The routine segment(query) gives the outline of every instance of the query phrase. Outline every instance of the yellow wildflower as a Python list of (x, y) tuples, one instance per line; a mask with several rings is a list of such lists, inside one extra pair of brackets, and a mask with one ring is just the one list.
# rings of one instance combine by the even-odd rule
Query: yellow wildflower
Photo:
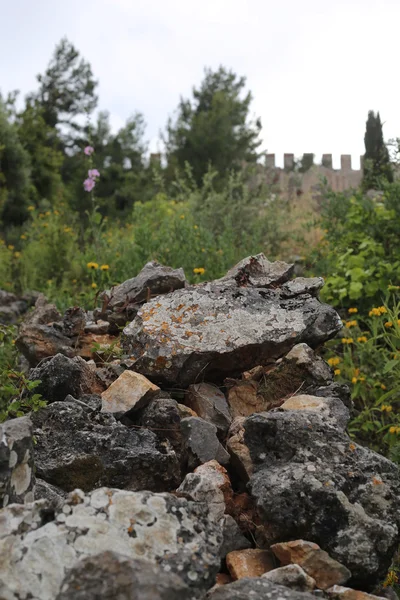
[(400, 319), (397, 320), (397, 325), (400, 326)]
[(335, 369), (334, 371), (334, 375), (336, 376), (340, 375), (341, 371), (340, 369)]
[(397, 428), (393, 426), (389, 428), (389, 433), (393, 434), (396, 433)]
[(105, 271), (109, 270), (109, 266), (108, 264), (105, 264), (101, 265), (100, 269), (103, 271)]
[(381, 409), (382, 412), (389, 412), (387, 413), (391, 412), (393, 407), (390, 405), (382, 404)]
[(64, 227), (63, 231), (66, 233), (72, 232), (72, 228), (70, 227)]
[(43, 227), (47, 228), (48, 227), (48, 223), (43, 223)]
[(52, 281), (54, 280), (50, 279), (48, 281), (47, 279), (47, 284), (50, 285), (54, 282)]
[(380, 386), (382, 390), (386, 390), (387, 388), (385, 384), (380, 384)]
[(356, 308), (349, 308), (348, 311), (349, 314), (354, 314), (358, 313), (358, 309)]
[(185, 215), (181, 214), (180, 217), (180, 219), (183, 219), (181, 220), (185, 219)]
[(357, 338), (357, 342), (362, 343), (366, 343), (368, 340), (366, 336), (361, 336)]
[(341, 340), (343, 344), (350, 344), (354, 343), (354, 342), (353, 338), (342, 338), (342, 340)]
[(36, 208), (32, 205), (28, 206), (28, 208), (29, 211), (34, 211), (35, 209)]
[(25, 240), (27, 239), (27, 235), (25, 234), (21, 234), (20, 239)]
[(58, 210), (54, 210), (54, 215), (58, 216), (60, 214)]
[(91, 262), (87, 263), (87, 268), (90, 269), (97, 270), (99, 266), (98, 263), (94, 262)]
[(78, 283), (77, 282), (77, 279), (73, 279), (72, 282), (74, 284)]
[(383, 584), (383, 587), (387, 587), (392, 586), (397, 583), (398, 583), (399, 580), (397, 574), (395, 570), (391, 569), (389, 571)]
[(349, 321), (345, 322), (345, 326), (346, 328), (350, 328), (356, 326), (357, 326), (357, 321), (355, 320), (351, 320), (353, 321)]
[(14, 245), (10, 245), (12, 244), (8, 245), (8, 249), (10, 250), (14, 250)]
[(393, 322), (391, 321), (389, 321), (385, 323), (385, 327), (388, 328), (392, 327), (393, 326)]
[(51, 215), (51, 211), (46, 211), (45, 214), (45, 216), (50, 216)]
[(196, 274), (203, 275), (205, 273), (205, 269), (201, 267), (202, 268), (195, 268), (193, 269), (193, 273)]
[(97, 288), (97, 284), (93, 282), (91, 285), (92, 288), (95, 289)]
[(359, 378), (360, 383), (361, 382), (365, 381), (365, 377), (361, 376)]
[(353, 377), (352, 379), (352, 383), (355, 384), (356, 384), (358, 380), (357, 377)]
[(387, 313), (387, 309), (383, 306), (379, 307), (372, 308), (369, 312), (369, 316), (380, 316), (385, 313)]
[(334, 366), (338, 365), (341, 361), (340, 357), (332, 357), (327, 360), (327, 361), (330, 366)]
[(197, 225), (196, 225), (194, 225), (194, 229), (196, 229), (197, 231), (198, 227)]
[(17, 251), (15, 252), (14, 253), (14, 257), (18, 259), (19, 257), (20, 259), (21, 253), (22, 252)]

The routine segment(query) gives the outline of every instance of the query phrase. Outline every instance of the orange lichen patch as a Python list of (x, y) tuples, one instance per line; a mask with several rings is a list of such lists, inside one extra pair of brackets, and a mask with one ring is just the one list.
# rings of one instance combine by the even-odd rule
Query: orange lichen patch
[(373, 485), (382, 485), (383, 483), (384, 482), (380, 479), (376, 477), (373, 477), (372, 479)]
[(188, 337), (190, 337), (194, 335), (194, 333), (190, 331), (186, 330), (188, 331), (185, 331), (185, 335)]
[(167, 361), (166, 357), (162, 356), (158, 356), (156, 360), (156, 366), (160, 368), (162, 368), (166, 366)]
[(183, 308), (184, 308), (185, 305), (184, 304), (180, 304), (176, 309), (178, 311), (179, 311)]

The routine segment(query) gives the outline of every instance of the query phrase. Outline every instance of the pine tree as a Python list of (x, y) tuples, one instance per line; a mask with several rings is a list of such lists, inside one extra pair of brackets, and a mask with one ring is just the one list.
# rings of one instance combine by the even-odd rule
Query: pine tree
[(364, 138), (365, 147), (364, 162), (363, 187), (365, 190), (372, 189), (380, 189), (385, 181), (393, 182), (393, 172), (389, 157), (389, 153), (384, 141), (381, 121), (379, 112), (375, 115), (374, 111), (369, 111), (366, 126), (366, 132)]

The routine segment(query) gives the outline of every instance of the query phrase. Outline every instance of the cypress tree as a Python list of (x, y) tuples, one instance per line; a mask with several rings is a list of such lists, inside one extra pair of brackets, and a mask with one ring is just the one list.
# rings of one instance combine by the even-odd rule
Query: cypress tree
[(363, 186), (364, 190), (373, 189), (380, 189), (384, 181), (393, 182), (393, 172), (389, 157), (389, 153), (383, 138), (382, 126), (379, 112), (375, 115), (374, 111), (369, 111), (364, 139), (365, 148), (364, 161)]

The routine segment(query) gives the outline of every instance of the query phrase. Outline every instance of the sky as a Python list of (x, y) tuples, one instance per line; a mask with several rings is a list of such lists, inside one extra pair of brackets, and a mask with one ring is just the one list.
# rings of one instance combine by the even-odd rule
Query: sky
[(51, 0), (0, 0), (0, 90), (3, 94), (18, 88), (23, 96), (37, 87), (36, 75), (44, 71), (57, 43), (65, 35), (89, 62), (98, 81), (99, 109), (110, 111), (112, 126), (117, 129), (136, 111), (143, 112), (147, 125), (146, 135), (152, 151), (160, 150), (159, 133), (176, 109), (180, 97), (189, 97), (193, 87), (200, 84), (206, 67), (217, 69), (220, 64), (245, 77), (254, 98), (250, 112), (262, 120), (262, 150), (276, 154), (277, 164), (282, 165), (284, 152), (292, 152), (297, 156), (312, 151), (318, 161), (323, 153), (332, 153), (334, 167), (339, 168), (340, 154), (352, 154), (354, 169), (359, 167), (359, 157), (364, 151), (363, 138), (368, 110), (379, 110), (384, 124), (385, 139), (400, 137), (400, 90), (398, 36), (400, 17), (400, 0), (200, 0), (70, 0), (66, 2)]

